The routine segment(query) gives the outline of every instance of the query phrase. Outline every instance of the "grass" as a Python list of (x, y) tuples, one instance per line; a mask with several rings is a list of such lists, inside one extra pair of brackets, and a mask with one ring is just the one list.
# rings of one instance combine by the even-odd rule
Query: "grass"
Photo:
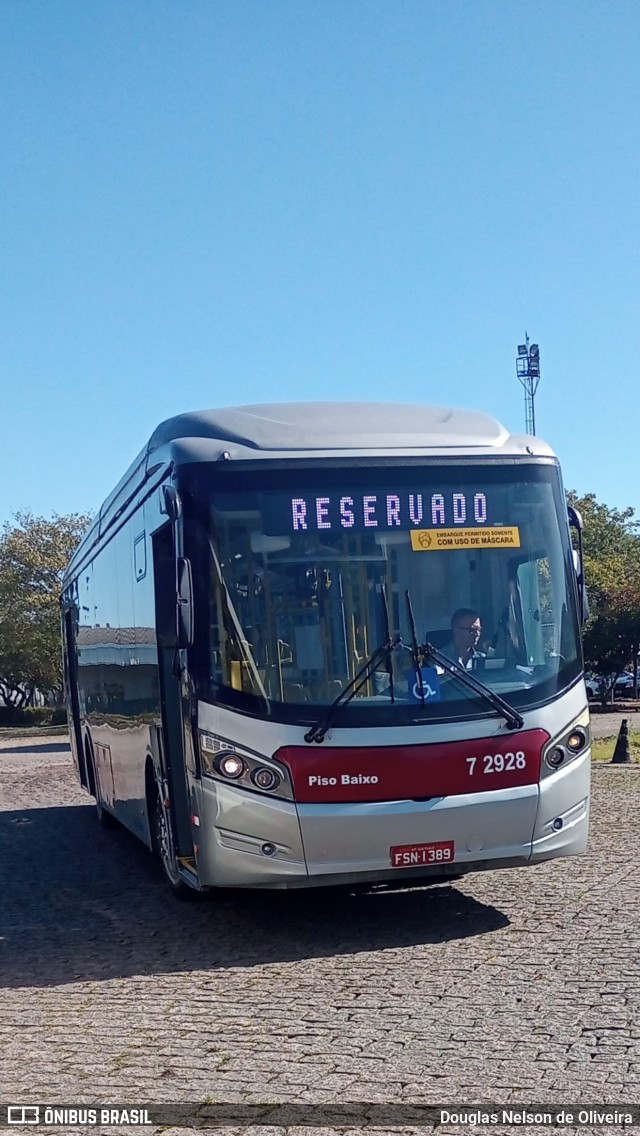
[[(611, 762), (617, 739), (617, 734), (613, 737), (592, 739), (592, 757), (595, 762)], [(632, 762), (636, 763), (640, 762), (640, 732), (636, 731), (629, 731), (629, 738), (630, 756)]]
[(21, 726), (0, 728), (0, 739), (18, 739), (22, 737), (28, 737), (69, 736), (69, 730), (67, 725), (61, 725), (57, 726)]

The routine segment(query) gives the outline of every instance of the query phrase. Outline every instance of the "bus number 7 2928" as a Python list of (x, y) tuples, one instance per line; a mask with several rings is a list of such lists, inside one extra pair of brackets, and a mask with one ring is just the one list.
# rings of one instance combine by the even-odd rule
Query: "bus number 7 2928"
[(101, 823), (121, 822), (156, 851), (171, 889), (184, 894), (223, 887), (414, 886), (485, 869), (531, 865), (584, 850), (588, 828), (590, 739), (580, 640), (583, 594), (579, 516), (567, 510), (557, 458), (541, 439), (514, 436), (483, 414), (437, 407), (384, 404), (317, 403), (236, 407), (181, 415), (160, 424), (104, 505), (67, 567), (62, 600), (66, 684), (72, 747), (79, 779), (94, 797)]

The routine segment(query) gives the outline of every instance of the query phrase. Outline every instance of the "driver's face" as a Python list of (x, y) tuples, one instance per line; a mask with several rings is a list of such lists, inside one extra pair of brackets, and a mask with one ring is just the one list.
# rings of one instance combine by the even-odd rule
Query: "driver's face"
[(463, 651), (476, 648), (482, 631), (482, 626), (479, 617), (473, 618), (468, 616), (453, 627), (452, 631), (454, 644), (458, 650)]

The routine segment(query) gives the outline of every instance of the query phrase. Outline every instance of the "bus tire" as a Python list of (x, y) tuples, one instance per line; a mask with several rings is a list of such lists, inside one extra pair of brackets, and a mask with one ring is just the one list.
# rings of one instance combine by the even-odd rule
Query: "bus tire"
[(152, 849), (160, 863), (164, 880), (173, 894), (178, 898), (192, 901), (202, 898), (202, 893), (189, 886), (180, 876), (178, 863), (175, 854), (170, 826), (170, 817), (162, 799), (158, 788), (155, 784), (152, 791), (151, 828)]
[(106, 807), (103, 802), (100, 795), (99, 781), (97, 777), (94, 753), (90, 739), (87, 737), (85, 748), (87, 766), (90, 790), (95, 799), (95, 809), (98, 822), (104, 829), (112, 829), (116, 827), (118, 823), (116, 819)]

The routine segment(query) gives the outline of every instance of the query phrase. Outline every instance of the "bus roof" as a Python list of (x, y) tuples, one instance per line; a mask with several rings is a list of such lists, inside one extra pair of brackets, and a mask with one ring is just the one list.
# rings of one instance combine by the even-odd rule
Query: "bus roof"
[[(376, 402), (300, 402), (249, 405), (186, 413), (164, 421), (155, 430), (149, 442), (148, 453), (174, 441), (187, 438), (215, 440), (250, 451), (331, 451), (369, 449), (379, 450), (448, 448), (503, 450), (516, 441), (497, 420), (481, 412), (443, 406)], [(525, 452), (521, 437), (515, 452)]]
[(150, 477), (173, 464), (216, 461), (225, 456), (236, 461), (336, 458), (410, 458), (431, 457), (506, 458), (554, 458), (552, 449), (538, 438), (511, 434), (497, 420), (481, 412), (436, 405), (375, 402), (294, 402), (249, 405), (183, 413), (162, 422), (106, 500), (72, 559), (70, 568), (106, 531), (143, 490)]

